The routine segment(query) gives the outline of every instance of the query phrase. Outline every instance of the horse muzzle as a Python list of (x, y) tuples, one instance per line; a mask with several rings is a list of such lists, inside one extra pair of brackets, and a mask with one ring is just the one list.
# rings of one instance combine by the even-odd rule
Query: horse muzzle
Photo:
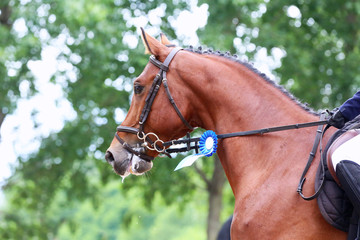
[(150, 170), (153, 165), (152, 161), (146, 160), (130, 152), (125, 149), (119, 144), (110, 147), (105, 154), (105, 158), (109, 164), (113, 167), (114, 171), (120, 176), (125, 177), (131, 174), (137, 175), (141, 175)]

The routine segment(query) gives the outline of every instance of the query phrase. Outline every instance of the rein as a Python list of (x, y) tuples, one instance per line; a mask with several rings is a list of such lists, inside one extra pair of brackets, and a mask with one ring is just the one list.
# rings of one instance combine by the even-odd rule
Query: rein
[[(304, 123), (290, 125), (278, 126), (279, 127), (266, 128), (255, 130), (246, 131), (231, 133), (217, 135), (218, 140), (219, 139), (223, 139), (237, 137), (256, 135), (262, 135), (267, 133), (283, 131), (288, 130), (297, 129), (316, 126), (323, 125), (325, 125), (329, 122), (326, 120), (321, 120), (319, 121)], [(175, 153), (184, 152), (188, 151), (192, 149), (198, 150), (198, 144), (196, 144), (200, 141), (200, 137), (198, 138), (190, 138), (188, 134), (187, 138), (184, 139), (168, 141), (163, 143), (163, 146), (168, 147), (173, 145), (186, 144), (187, 144), (187, 147), (181, 148), (172, 148), (165, 150), (169, 153)], [(196, 145), (190, 146), (193, 141)]]
[[(317, 198), (321, 191), (322, 190), (325, 178), (325, 175), (322, 151), (322, 144), (320, 144), (320, 161), (322, 169), (322, 175), (320, 179), (320, 184), (318, 188), (312, 196), (306, 197), (303, 193), (303, 186), (305, 182), (307, 173), (315, 157), (318, 148), (326, 131), (330, 126), (325, 118), (326, 113), (324, 111), (320, 116), (320, 121), (311, 122), (289, 125), (287, 125), (269, 128), (265, 128), (256, 130), (246, 131), (224, 134), (217, 135), (217, 139), (223, 139), (237, 137), (257, 135), (262, 135), (268, 133), (289, 130), (304, 128), (309, 127), (318, 126), (313, 146), (311, 151), (309, 155), (307, 163), (300, 178), (299, 184), (297, 190), (298, 193), (304, 200), (309, 201)], [(200, 140), (200, 138), (191, 138), (189, 132), (186, 139), (182, 139), (165, 142), (162, 144), (166, 147), (179, 144), (187, 144), (187, 146), (183, 148), (172, 148), (166, 149), (167, 153), (173, 153), (186, 152), (195, 149), (197, 154), (199, 149), (198, 143)], [(191, 142), (195, 142), (193, 146), (191, 146)], [(324, 130), (323, 127), (324, 125), (327, 125)]]

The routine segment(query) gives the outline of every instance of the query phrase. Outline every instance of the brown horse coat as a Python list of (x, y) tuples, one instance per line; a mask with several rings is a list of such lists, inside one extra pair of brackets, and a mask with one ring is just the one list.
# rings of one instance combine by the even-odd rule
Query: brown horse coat
[[(317, 239), (346, 239), (346, 234), (330, 226), (322, 217), (315, 201), (305, 202), (296, 192), (299, 179), (307, 160), (315, 135), (316, 127), (268, 134), (260, 136), (252, 136), (220, 140), (217, 152), (235, 197), (235, 205), (231, 233), (232, 239), (292, 239)], [(171, 63), (167, 76), (171, 92), (182, 114), (192, 126), (212, 130), (219, 134), (314, 121), (318, 121), (318, 116), (294, 99), (291, 95), (248, 65), (231, 58), (212, 54), (199, 54), (189, 51), (179, 51)], [(180, 138), (186, 134), (187, 129), (177, 115), (166, 97), (165, 90), (161, 87), (153, 105), (144, 132), (154, 132), (164, 141)], [(122, 126), (138, 127), (139, 116), (144, 105), (146, 95), (158, 70), (153, 64), (149, 63), (134, 83), (145, 87), (143, 93), (134, 95), (130, 109)], [(114, 139), (108, 151), (112, 154), (113, 166), (126, 166), (128, 172), (142, 173), (133, 168), (125, 149)], [(143, 32), (143, 37), (147, 51), (156, 56), (158, 60), (163, 61), (172, 49)], [(320, 161), (317, 155), (313, 165), (308, 173), (304, 193), (309, 196), (313, 193), (316, 167)], [(130, 143), (140, 142), (135, 135), (121, 132), (117, 134)], [(334, 130), (330, 129), (325, 137), (324, 144)], [(147, 151), (147, 155), (156, 156), (155, 151)], [(167, 39), (163, 37), (163, 43), (168, 43)], [(150, 170), (152, 165), (143, 171)]]

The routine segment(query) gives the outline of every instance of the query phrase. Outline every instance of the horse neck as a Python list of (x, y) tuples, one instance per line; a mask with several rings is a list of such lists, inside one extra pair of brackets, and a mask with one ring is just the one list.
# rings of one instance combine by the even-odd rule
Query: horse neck
[[(194, 110), (199, 126), (207, 130), (212, 129), (218, 134), (236, 132), (311, 121), (315, 121), (318, 117), (307, 111), (295, 101), (273, 84), (266, 80), (260, 75), (242, 64), (223, 58), (212, 56), (205, 56), (196, 61), (202, 63), (200, 67), (203, 74), (197, 74), (195, 78), (188, 80), (193, 83), (194, 101)], [(226, 139), (219, 141), (218, 154), (235, 195), (238, 189), (244, 190), (249, 182), (261, 184), (265, 178), (275, 170), (279, 171), (279, 164), (285, 169), (291, 167), (281, 162), (285, 157), (291, 160), (286, 163), (292, 165), (300, 157), (305, 159), (311, 146), (311, 142), (315, 132), (314, 127), (296, 132), (287, 131), (279, 133), (273, 133), (262, 136), (256, 136)], [(300, 143), (307, 145), (306, 152), (298, 151), (291, 152), (286, 150)]]

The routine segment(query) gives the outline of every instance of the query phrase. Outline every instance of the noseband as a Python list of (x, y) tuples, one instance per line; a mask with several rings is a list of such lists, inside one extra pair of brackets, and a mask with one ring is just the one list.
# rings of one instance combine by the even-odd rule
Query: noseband
[[(164, 141), (160, 140), (158, 136), (154, 133), (144, 133), (144, 126), (152, 107), (153, 103), (162, 83), (163, 83), (167, 96), (171, 104), (182, 121), (191, 131), (193, 128), (181, 113), (174, 100), (170, 92), (167, 81), (166, 74), (169, 69), (169, 65), (172, 60), (179, 51), (183, 49), (179, 48), (174, 48), (169, 54), (166, 58), (164, 62), (160, 62), (154, 55), (150, 56), (149, 61), (154, 65), (160, 69), (158, 73), (154, 79), (151, 87), (145, 100), (145, 104), (140, 117), (139, 124), (139, 128), (130, 127), (126, 126), (118, 126), (115, 135), (118, 141), (122, 144), (125, 149), (135, 155), (140, 157), (145, 160), (151, 161), (154, 158), (145, 154), (144, 147), (150, 150), (156, 151), (160, 153), (164, 153), (169, 156), (171, 156), (165, 152), (166, 146), (164, 146)], [(137, 135), (137, 138), (144, 142), (140, 145), (132, 146), (119, 137), (118, 132), (124, 132), (133, 134)], [(151, 140), (151, 137), (156, 139), (155, 141)]]

